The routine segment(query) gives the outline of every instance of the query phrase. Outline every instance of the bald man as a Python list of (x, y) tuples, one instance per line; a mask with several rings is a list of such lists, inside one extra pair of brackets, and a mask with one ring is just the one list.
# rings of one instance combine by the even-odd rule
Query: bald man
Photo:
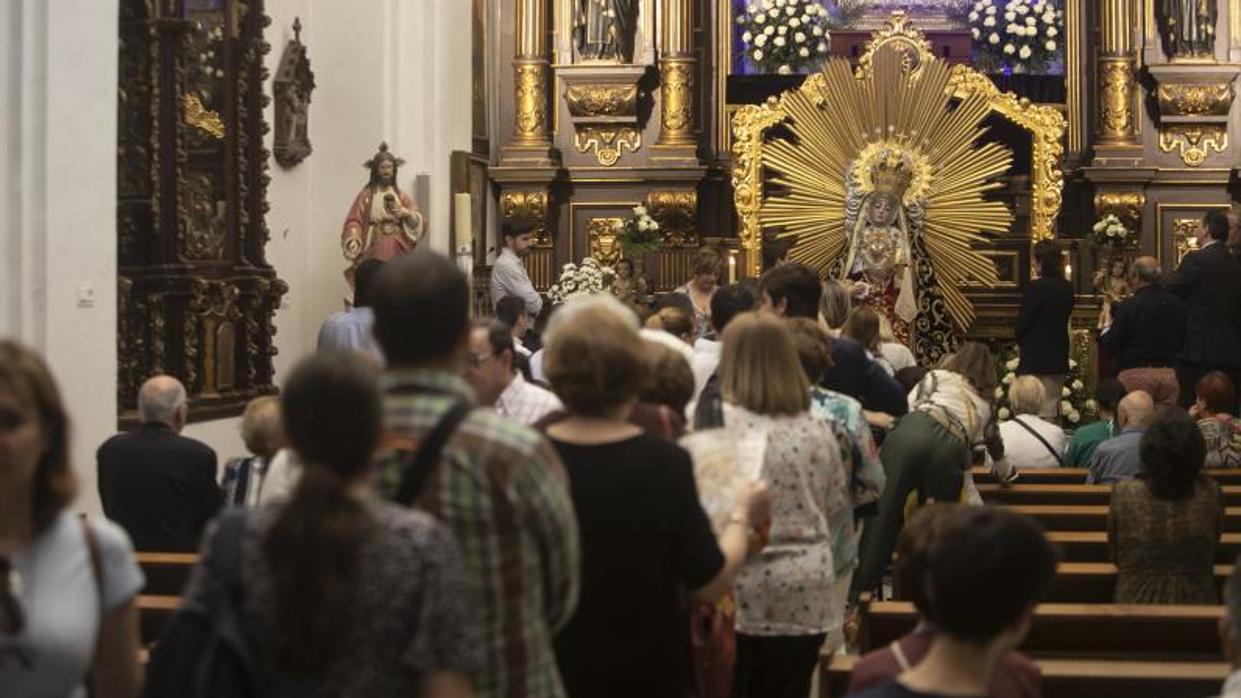
[(1155, 404), (1150, 395), (1143, 391), (1134, 391), (1124, 396), (1117, 409), (1117, 421), (1121, 429), (1120, 434), (1101, 443), (1095, 451), (1087, 478), (1087, 484), (1103, 484), (1134, 479), (1140, 470), (1140, 445), (1142, 437), (1155, 412)]
[(1148, 255), (1136, 259), (1129, 274), (1129, 283), (1134, 295), (1114, 306), (1112, 313), (1112, 324), (1103, 331), (1102, 342), (1115, 359), (1120, 370), (1118, 377), (1128, 392), (1143, 391), (1149, 394), (1157, 405), (1171, 406), (1177, 404), (1179, 388), (1175, 367), (1176, 358), (1185, 342), (1186, 312), (1184, 301), (1164, 288), (1160, 282), (1161, 268), (1158, 260)]
[(215, 452), (201, 442), (179, 435), (186, 423), (188, 412), (186, 391), (180, 382), (171, 376), (159, 375), (147, 380), (139, 390), (138, 405), (142, 425), (133, 431), (111, 437), (97, 450), (98, 486), (105, 515), (126, 529), (137, 550), (153, 552), (196, 552), (206, 524), (222, 506), (223, 494), (216, 482), (217, 460)]

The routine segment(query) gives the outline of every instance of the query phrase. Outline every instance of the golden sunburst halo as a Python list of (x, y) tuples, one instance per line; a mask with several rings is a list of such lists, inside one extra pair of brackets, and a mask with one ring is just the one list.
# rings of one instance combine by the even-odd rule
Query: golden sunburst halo
[(874, 53), (872, 71), (856, 78), (847, 59), (833, 59), (801, 89), (784, 93), (779, 102), (786, 131), (774, 131), (761, 150), (768, 194), (757, 214), (762, 229), (776, 236), (797, 238), (792, 258), (820, 269), (823, 275), (846, 251), (845, 207), (850, 169), (890, 148), (910, 154), (915, 172), (905, 196), (906, 204), (919, 199), (926, 215), (921, 238), (953, 322), (964, 332), (972, 325), (976, 313), (961, 289), (970, 284), (993, 287), (998, 281), (994, 263), (980, 251), (989, 233), (1005, 233), (1013, 223), (1012, 213), (1004, 202), (987, 200), (985, 194), (1002, 186), (995, 178), (1007, 172), (1012, 162), (1011, 151), (996, 142), (979, 142), (986, 130), (982, 123), (990, 110), (986, 96), (974, 93), (962, 99), (951, 98), (950, 66), (942, 61), (929, 61), (914, 74), (903, 66), (899, 50), (885, 45)]

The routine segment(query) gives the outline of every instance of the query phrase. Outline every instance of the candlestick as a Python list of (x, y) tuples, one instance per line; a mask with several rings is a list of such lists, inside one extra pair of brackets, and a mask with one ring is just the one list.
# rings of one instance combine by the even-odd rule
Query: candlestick
[(736, 270), (737, 262), (735, 254), (730, 254), (728, 261), (728, 282), (731, 284), (736, 282)]

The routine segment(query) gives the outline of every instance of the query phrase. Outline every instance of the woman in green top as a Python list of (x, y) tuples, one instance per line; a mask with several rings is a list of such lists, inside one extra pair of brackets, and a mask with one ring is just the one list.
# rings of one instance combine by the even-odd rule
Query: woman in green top
[(1098, 420), (1088, 425), (1076, 429), (1072, 435), (1064, 457), (1064, 466), (1070, 468), (1085, 468), (1089, 466), (1096, 448), (1101, 442), (1114, 436), (1119, 432), (1115, 422), (1116, 410), (1119, 402), (1127, 393), (1121, 382), (1113, 377), (1100, 382), (1096, 389), (1095, 399), (1099, 416)]

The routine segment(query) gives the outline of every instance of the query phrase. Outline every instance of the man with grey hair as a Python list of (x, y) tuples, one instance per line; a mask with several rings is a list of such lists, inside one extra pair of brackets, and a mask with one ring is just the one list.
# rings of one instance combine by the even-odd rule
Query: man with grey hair
[(204, 527), (222, 505), (223, 495), (216, 482), (217, 460), (215, 452), (200, 442), (180, 435), (189, 415), (185, 387), (172, 376), (158, 375), (147, 380), (139, 390), (138, 409), (142, 424), (138, 429), (109, 438), (97, 451), (98, 487), (105, 514), (126, 529), (137, 550), (157, 552), (197, 552)]
[(1224, 591), (1225, 612), (1219, 622), (1219, 633), (1224, 655), (1231, 665), (1232, 670), (1224, 685), (1218, 698), (1241, 698), (1241, 556), (1233, 564), (1233, 570), (1228, 579)]
[(1179, 385), (1174, 367), (1176, 358), (1184, 344), (1186, 328), (1186, 309), (1183, 301), (1160, 284), (1161, 271), (1159, 263), (1154, 257), (1144, 256), (1134, 261), (1128, 279), (1134, 295), (1113, 307), (1111, 325), (1103, 331), (1102, 342), (1113, 357), (1120, 371), (1118, 377), (1128, 392), (1141, 390), (1149, 394), (1157, 405), (1172, 406), (1178, 403)]
[(1155, 414), (1155, 407), (1150, 395), (1142, 391), (1134, 391), (1125, 396), (1120, 402), (1117, 411), (1117, 420), (1122, 433), (1100, 443), (1095, 452), (1087, 476), (1086, 484), (1105, 484), (1134, 479), (1141, 470), (1140, 447), (1143, 435)]

